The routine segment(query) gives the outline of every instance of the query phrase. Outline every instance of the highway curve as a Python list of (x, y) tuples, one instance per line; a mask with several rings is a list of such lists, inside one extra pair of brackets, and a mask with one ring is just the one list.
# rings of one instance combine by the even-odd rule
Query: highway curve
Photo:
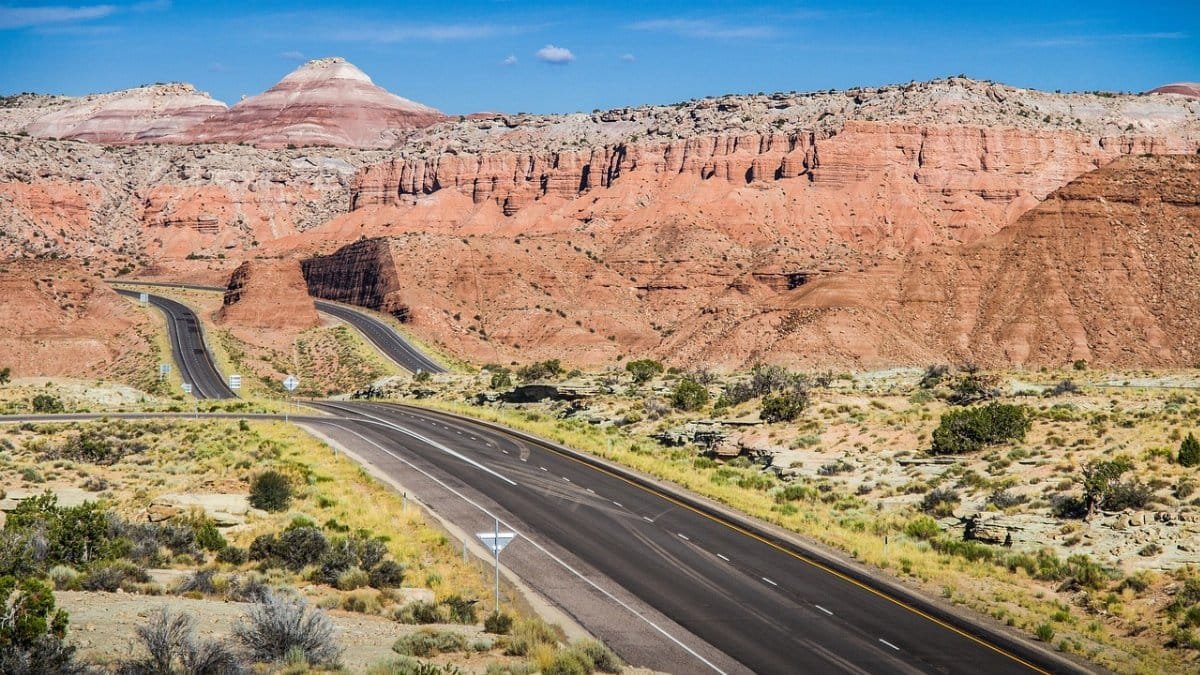
[[(344, 321), (357, 330), (389, 358), (400, 366), (414, 373), (419, 372), (442, 373), (447, 369), (423, 353), (398, 332), (386, 323), (366, 312), (351, 305), (313, 298), (316, 309)], [(113, 282), (135, 286), (170, 287), (210, 291), (225, 291), (221, 287), (179, 283), (128, 281), (118, 279)]]
[[(398, 405), (333, 402), (312, 404), (327, 413), (366, 422), (357, 426), (357, 434), (375, 442), (377, 450), (360, 449), (374, 466), (387, 467), (387, 454), (396, 453), (449, 483), (485, 497), (514, 518), (507, 524), (531, 539), (552, 542), (712, 646), (756, 673), (986, 673), (1085, 672), (1074, 664), (1002, 632), (944, 618), (933, 619), (930, 603), (914, 598), (896, 599), (851, 579), (797, 551), (667, 495), (580, 460), (530, 437), (453, 415)], [(639, 660), (639, 664), (679, 672), (713, 672), (722, 668), (698, 659), (686, 664)], [(623, 635), (597, 632), (620, 652)], [(537, 589), (539, 580), (526, 580)], [(576, 615), (587, 628), (587, 618)]]
[[(162, 311), (165, 315), (171, 344), (173, 358), (185, 383), (193, 384), (192, 396), (201, 399), (224, 399), (237, 397), (215, 366), (205, 344), (202, 330), (198, 318), (192, 310), (183, 304), (164, 297), (148, 294), (149, 303)], [(117, 289), (118, 294), (136, 299), (140, 296), (138, 291)]]

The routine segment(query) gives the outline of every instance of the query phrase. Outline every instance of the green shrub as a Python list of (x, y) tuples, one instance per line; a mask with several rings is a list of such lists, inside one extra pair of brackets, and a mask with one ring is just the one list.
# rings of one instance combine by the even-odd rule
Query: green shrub
[(243, 565), (247, 560), (247, 550), (233, 546), (226, 546), (218, 551), (216, 558), (218, 562), (234, 565)]
[(761, 419), (768, 423), (791, 421), (797, 418), (809, 404), (807, 391), (788, 390), (776, 395), (768, 395), (763, 398), (760, 414)]
[(64, 412), (65, 408), (61, 400), (52, 395), (46, 394), (39, 394), (34, 396), (31, 402), (32, 408), (35, 413), (53, 414)]
[(930, 491), (923, 496), (919, 506), (921, 511), (934, 514), (935, 516), (944, 517), (951, 515), (954, 508), (961, 502), (957, 492), (948, 488), (937, 488)]
[(395, 617), (398, 622), (408, 624), (426, 624), (439, 623), (444, 620), (437, 603), (416, 600), (401, 608)]
[(1051, 624), (1047, 623), (1042, 623), (1035, 628), (1035, 635), (1040, 641), (1048, 643), (1052, 640), (1055, 634), (1055, 630)]
[(288, 508), (292, 497), (292, 490), (290, 482), (286, 476), (276, 470), (269, 470), (260, 474), (253, 479), (251, 486), (249, 500), (251, 506), (267, 511), (274, 512), (282, 511)]
[(74, 647), (65, 643), (68, 621), (67, 612), (56, 608), (52, 590), (41, 581), (34, 579), (19, 580), (8, 576), (0, 578), (0, 616), (5, 617), (0, 623), (0, 672), (33, 673), (81, 673), (85, 670), (74, 662)]
[(1186, 467), (1194, 467), (1200, 465), (1200, 443), (1193, 433), (1189, 432), (1187, 436), (1182, 440), (1178, 453), (1177, 460), (1180, 465)]
[(103, 591), (114, 592), (130, 583), (141, 583), (149, 581), (149, 577), (143, 568), (128, 560), (122, 559), (100, 563), (92, 566), (79, 584), (83, 590), (92, 591)]
[(476, 601), (468, 600), (458, 595), (451, 595), (442, 600), (442, 604), (448, 608), (448, 614), (450, 622), (465, 624), (472, 624), (476, 623)]
[(905, 533), (912, 538), (922, 540), (930, 540), (940, 535), (941, 531), (939, 526), (935, 520), (928, 516), (923, 515), (910, 520), (905, 527)]
[(958, 454), (975, 451), (987, 446), (1023, 439), (1032, 424), (1028, 410), (1025, 406), (993, 403), (985, 406), (948, 411), (942, 415), (939, 427), (933, 431), (933, 440), (930, 452), (935, 455)]
[(593, 669), (593, 665), (587, 654), (577, 649), (572, 648), (559, 651), (554, 656), (550, 664), (541, 670), (543, 675), (590, 675)]
[(683, 379), (676, 386), (672, 393), (671, 398), (672, 405), (677, 409), (688, 411), (698, 410), (709, 401), (709, 392), (704, 386), (690, 379)]
[(657, 361), (650, 359), (640, 359), (631, 361), (627, 363), (625, 368), (632, 376), (635, 383), (643, 383), (664, 372), (663, 364)]
[(511, 371), (506, 368), (501, 368), (492, 372), (490, 383), (490, 388), (495, 390), (511, 388), (512, 384)]
[(449, 653), (466, 651), (468, 647), (466, 638), (457, 632), (451, 631), (436, 631), (432, 629), (422, 628), (412, 633), (400, 637), (392, 644), (392, 649), (399, 654), (409, 656), (426, 657), (444, 653)]
[(513, 624), (513, 618), (507, 613), (500, 612), (498, 613), (493, 613), (486, 617), (484, 623), (484, 628), (486, 632), (499, 635), (503, 635), (507, 634), (511, 631)]
[(606, 673), (620, 673), (622, 669), (622, 663), (613, 652), (597, 640), (591, 639), (584, 639), (576, 642), (572, 647), (587, 656), (593, 665), (594, 670)]
[(542, 644), (557, 645), (558, 637), (552, 626), (537, 617), (522, 620), (516, 623), (505, 640), (505, 655), (512, 656), (529, 656), (537, 646)]
[(397, 562), (392, 560), (385, 560), (369, 571), (369, 585), (375, 589), (398, 588), (403, 584), (405, 570), (404, 566)]
[(346, 591), (355, 590), (369, 585), (369, 576), (367, 572), (357, 567), (353, 567), (339, 574), (336, 580), (335, 586), (340, 590)]

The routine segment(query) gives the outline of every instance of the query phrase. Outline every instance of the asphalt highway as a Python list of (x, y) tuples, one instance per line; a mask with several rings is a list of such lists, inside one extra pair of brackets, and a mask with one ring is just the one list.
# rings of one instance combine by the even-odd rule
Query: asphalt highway
[[(230, 388), (211, 360), (197, 316), (191, 309), (181, 303), (156, 295), (148, 294), (149, 303), (162, 311), (166, 317), (173, 358), (184, 381), (193, 385), (192, 396), (201, 399), (214, 399), (237, 398)], [(136, 299), (140, 296), (139, 292), (117, 289), (119, 294)]]
[[(925, 611), (847, 578), (795, 552), (666, 496), (561, 453), (550, 445), (463, 418), (406, 406), (354, 402), (312, 403), (313, 407), (358, 423), (357, 433), (418, 463), (433, 474), (482, 495), (513, 515), (517, 522), (506, 523), (528, 539), (554, 542), (699, 638), (756, 673), (1011, 673), (1083, 671), (1022, 642), (1001, 646), (934, 618)], [(683, 672), (723, 672), (720, 667), (697, 658)], [(640, 663), (681, 673), (680, 663)]]
[[(439, 373), (446, 372), (446, 368), (430, 358), (409, 342), (399, 333), (379, 319), (350, 305), (314, 298), (316, 309), (344, 321), (357, 330), (389, 358), (402, 367), (414, 373), (419, 372)], [(208, 291), (225, 291), (221, 287), (187, 284), (178, 284), (162, 282), (131, 282), (117, 279), (114, 283), (142, 286), (183, 288)]]

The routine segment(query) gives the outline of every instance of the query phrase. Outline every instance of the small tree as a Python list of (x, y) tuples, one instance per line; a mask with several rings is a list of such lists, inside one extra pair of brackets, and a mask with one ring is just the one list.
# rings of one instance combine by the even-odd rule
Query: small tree
[(768, 395), (763, 398), (760, 416), (763, 421), (770, 423), (795, 420), (808, 405), (808, 397), (806, 392), (793, 390), (783, 392), (778, 395)]
[(1132, 463), (1126, 458), (1120, 457), (1113, 460), (1091, 460), (1082, 470), (1083, 495), (1085, 514), (1085, 519), (1093, 515), (1112, 490), (1118, 483), (1121, 476), (1132, 469)]
[(8, 384), (11, 380), (11, 370), (9, 367), (0, 368), (0, 385)]
[(61, 400), (52, 395), (46, 394), (38, 394), (32, 400), (32, 407), (34, 412), (51, 414), (64, 412), (65, 408)]
[(505, 389), (512, 387), (512, 380), (511, 371), (507, 368), (500, 367), (492, 372), (490, 383), (490, 388), (494, 390)]
[(74, 647), (64, 643), (69, 619), (66, 612), (55, 607), (55, 599), (50, 587), (36, 579), (18, 580), (12, 576), (0, 577), (0, 672), (17, 674), (52, 673), (80, 673), (85, 669), (74, 662)]
[(631, 374), (635, 383), (643, 383), (664, 372), (664, 367), (662, 363), (651, 359), (641, 359), (628, 362), (625, 369)]
[(1200, 443), (1194, 435), (1190, 432), (1181, 443), (1178, 453), (1177, 462), (1184, 467), (1192, 467), (1200, 465)]
[(291, 487), (290, 482), (286, 476), (276, 470), (268, 470), (255, 477), (251, 486), (249, 501), (251, 506), (268, 511), (276, 512), (285, 510), (290, 505), (291, 495)]
[(679, 382), (673, 392), (671, 398), (672, 404), (675, 408), (686, 411), (694, 411), (704, 406), (709, 401), (709, 392), (705, 387), (690, 379), (684, 379)]

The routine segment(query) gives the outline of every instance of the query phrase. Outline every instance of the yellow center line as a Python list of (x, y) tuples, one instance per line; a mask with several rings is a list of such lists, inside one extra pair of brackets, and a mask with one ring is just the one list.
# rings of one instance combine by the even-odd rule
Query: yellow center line
[[(742, 527), (696, 508), (669, 495), (649, 488), (604, 467), (592, 464), (565, 452), (548, 443), (538, 444), (545, 449), (588, 468), (610, 476), (642, 491), (668, 501), (720, 525), (765, 544), (774, 549), (854, 585), (934, 623), (1012, 660), (1035, 672), (1047, 675), (1051, 673), (998, 646), (969, 633), (879, 590), (865, 584), (820, 562), (810, 559)], [(530, 442), (528, 438), (523, 438), (498, 426), (485, 425), (484, 427), (518, 441)]]

